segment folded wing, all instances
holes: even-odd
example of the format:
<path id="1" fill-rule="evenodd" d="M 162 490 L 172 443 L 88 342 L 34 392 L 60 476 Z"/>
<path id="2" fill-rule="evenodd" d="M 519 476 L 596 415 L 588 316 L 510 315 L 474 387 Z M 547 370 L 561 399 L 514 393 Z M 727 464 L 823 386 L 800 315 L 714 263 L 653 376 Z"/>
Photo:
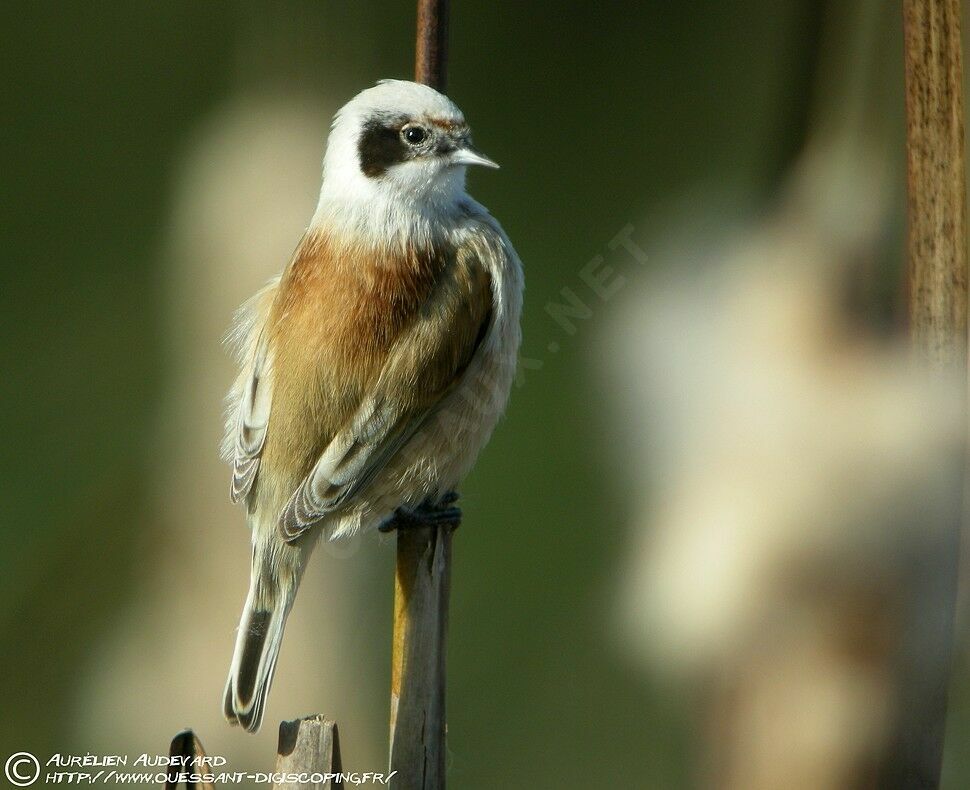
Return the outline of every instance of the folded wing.
<path id="1" fill-rule="evenodd" d="M 463 373 L 473 359 L 491 323 L 492 307 L 491 280 L 487 269 L 471 249 L 457 249 L 432 293 L 395 341 L 374 386 L 329 444 L 281 513 L 279 528 L 283 539 L 294 540 L 315 523 L 333 511 L 350 504 L 424 425 L 444 398 L 459 384 Z"/>
<path id="2" fill-rule="evenodd" d="M 248 501 L 258 473 L 261 454 L 266 438 L 273 396 L 272 361 L 268 340 L 267 320 L 279 283 L 279 278 L 275 278 L 242 307 L 236 319 L 230 341 L 234 342 L 242 370 L 228 397 L 226 434 L 223 444 L 223 452 L 232 465 L 230 497 L 233 502 Z"/>

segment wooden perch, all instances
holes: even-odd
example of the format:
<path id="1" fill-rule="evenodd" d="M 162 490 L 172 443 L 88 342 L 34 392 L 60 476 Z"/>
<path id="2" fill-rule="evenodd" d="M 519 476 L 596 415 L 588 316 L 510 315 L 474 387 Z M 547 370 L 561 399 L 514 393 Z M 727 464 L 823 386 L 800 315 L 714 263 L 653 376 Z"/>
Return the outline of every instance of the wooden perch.
<path id="1" fill-rule="evenodd" d="M 278 752 L 275 773 L 293 775 L 338 774 L 342 771 L 337 727 L 336 723 L 319 714 L 296 720 L 281 722 L 279 730 Z M 333 790 L 344 786 L 340 781 L 327 780 L 323 783 L 309 784 L 290 782 L 275 783 L 274 790 L 296 790 L 313 787 L 317 790 Z"/>
<path id="2" fill-rule="evenodd" d="M 966 213 L 962 78 L 962 62 L 959 0 L 904 0 L 908 197 L 908 238 L 911 332 L 919 352 L 936 365 L 965 370 L 967 341 L 967 257 L 965 219 Z"/>
<path id="3" fill-rule="evenodd" d="M 449 603 L 452 530 L 448 528 L 420 527 L 398 532 L 390 730 L 391 748 L 390 769 L 397 772 L 392 781 L 392 787 L 431 790 L 445 787 L 446 727 L 445 685 L 446 673 L 446 641 Z"/>
<path id="4" fill-rule="evenodd" d="M 206 754 L 200 740 L 191 729 L 185 729 L 177 734 L 172 740 L 169 751 L 169 757 L 177 757 L 185 759 L 204 758 Z M 180 765 L 169 769 L 167 773 L 168 777 L 165 784 L 166 790 L 174 790 L 180 783 L 174 780 L 182 773 L 206 773 L 194 766 L 184 767 Z M 185 782 L 188 788 L 202 788 L 206 790 L 212 790 L 214 784 L 207 782 Z"/>
<path id="5" fill-rule="evenodd" d="M 404 790 L 443 790 L 445 785 L 446 728 L 445 682 L 446 678 L 446 643 L 450 589 L 452 527 L 411 526 L 397 531 L 397 544 L 390 722 L 390 769 L 397 772 L 392 779 L 392 787 Z M 443 91 L 446 84 L 448 0 L 418 0 L 415 80 Z"/>

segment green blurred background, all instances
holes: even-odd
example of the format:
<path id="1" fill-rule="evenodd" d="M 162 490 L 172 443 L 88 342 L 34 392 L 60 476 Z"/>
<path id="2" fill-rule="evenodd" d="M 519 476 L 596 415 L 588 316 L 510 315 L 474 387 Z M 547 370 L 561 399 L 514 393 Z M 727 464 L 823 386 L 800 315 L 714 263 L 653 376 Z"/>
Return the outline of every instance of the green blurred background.
<path id="1" fill-rule="evenodd" d="M 269 768 L 274 734 L 262 733 L 258 742 L 214 722 L 245 582 L 247 537 L 241 513 L 199 524 L 175 502 L 182 495 L 222 504 L 228 481 L 217 460 L 219 398 L 231 375 L 219 340 L 232 312 L 220 304 L 202 324 L 179 320 L 222 289 L 245 295 L 284 264 L 286 251 L 235 283 L 232 269 L 198 276 L 178 263 L 177 216 L 185 219 L 190 163 L 205 159 L 207 131 L 228 106 L 245 121 L 247 97 L 275 97 L 317 121 L 315 162 L 322 156 L 329 113 L 378 78 L 411 76 L 414 14 L 411 2 L 314 2 L 275 3 L 4 3 L 4 60 L 2 342 L 3 492 L 0 502 L 1 752 L 163 751 L 180 726 L 196 725 L 210 753 L 230 755 L 250 768 Z M 589 362 L 607 351 L 597 325 L 609 318 L 605 305 L 568 336 L 544 310 L 621 229 L 632 223 L 644 244 L 663 235 L 668 218 L 695 205 L 715 206 L 719 226 L 759 216 L 803 142 L 816 92 L 823 7 L 818 3 L 765 0 L 540 4 L 507 1 L 453 4 L 449 92 L 472 122 L 479 148 L 502 164 L 502 171 L 471 174 L 471 190 L 503 223 L 524 261 L 527 279 L 523 356 L 530 360 L 506 418 L 464 489 L 465 525 L 457 536 L 449 651 L 449 772 L 457 788 L 555 787 L 588 782 L 604 787 L 688 787 L 692 722 L 682 694 L 656 681 L 625 654 L 615 628 L 616 575 L 627 539 L 628 506 L 620 486 L 611 483 L 610 441 L 602 430 L 608 399 Z M 386 726 L 393 544 L 368 539 L 348 562 L 357 582 L 332 599 L 301 597 L 297 607 L 353 611 L 351 674 L 329 680 L 349 690 L 360 709 L 341 731 L 346 766 L 379 771 Z M 223 477 L 190 488 L 163 482 L 179 458 L 170 415 L 194 369 L 179 358 L 191 352 L 216 361 L 216 387 L 198 396 L 213 414 L 200 457 Z M 175 623 L 206 620 L 205 638 L 163 653 L 151 648 L 154 621 L 136 616 L 142 636 L 130 658 L 139 671 L 100 681 L 133 618 L 131 601 L 186 588 L 202 591 L 178 600 Z M 893 11 L 882 23 L 884 124 L 901 158 L 900 39 Z M 145 692 L 168 682 L 174 661 L 184 678 L 217 678 L 178 710 L 158 710 Z M 970 746 L 958 736 L 949 742 L 948 777 L 955 788 L 970 778 Z M 320 710 L 343 720 L 326 696 L 308 695 L 301 710 L 270 703 L 269 721 Z M 313 191 L 288 197 L 299 208 L 287 227 L 305 224 L 313 209 Z M 236 576 L 207 576 L 206 564 L 220 560 L 224 544 Z M 967 733 L 965 692 L 954 705 L 954 732 Z M 287 644 L 279 673 L 294 672 L 300 648 Z M 122 702 L 89 709 L 108 682 Z M 311 648 L 343 638 L 306 627 Z M 890 312 L 896 287 L 889 276 L 880 288 Z M 318 552 L 321 578 L 340 559 Z M 300 669 L 325 674 L 340 670 L 323 661 Z M 234 577 L 224 598 L 205 592 Z M 176 639 L 169 624 L 157 626 L 156 639 Z M 160 569 L 190 567 L 191 582 Z M 246 246 L 247 225 L 238 224 L 236 245 Z M 145 726 L 133 737 L 128 718 Z"/>

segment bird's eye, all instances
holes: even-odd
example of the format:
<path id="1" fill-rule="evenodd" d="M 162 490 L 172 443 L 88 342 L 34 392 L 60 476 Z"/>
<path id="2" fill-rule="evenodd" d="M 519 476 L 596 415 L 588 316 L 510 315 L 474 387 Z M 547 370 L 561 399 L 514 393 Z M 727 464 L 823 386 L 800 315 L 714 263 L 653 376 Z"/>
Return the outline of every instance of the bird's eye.
<path id="1" fill-rule="evenodd" d="M 427 132 L 423 127 L 416 125 L 405 127 L 402 131 L 402 138 L 410 145 L 415 146 L 420 144 L 426 140 L 427 136 Z"/>

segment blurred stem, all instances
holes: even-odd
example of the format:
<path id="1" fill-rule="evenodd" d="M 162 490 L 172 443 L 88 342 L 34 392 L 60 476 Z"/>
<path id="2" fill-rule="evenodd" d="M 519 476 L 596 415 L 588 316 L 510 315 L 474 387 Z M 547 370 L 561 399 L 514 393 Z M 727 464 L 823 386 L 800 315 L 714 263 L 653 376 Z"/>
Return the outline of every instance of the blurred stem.
<path id="1" fill-rule="evenodd" d="M 823 35 L 826 4 L 820 0 L 810 0 L 802 5 L 800 23 L 792 33 L 797 42 L 798 56 L 794 59 L 793 74 L 788 86 L 779 124 L 774 136 L 780 143 L 778 152 L 772 159 L 768 173 L 769 187 L 772 191 L 787 177 L 791 167 L 801 154 L 807 142 L 813 108 L 813 88 L 817 85 L 823 53 L 828 51 L 823 46 Z"/>
<path id="2" fill-rule="evenodd" d="M 820 36 L 822 53 L 830 53 L 821 58 L 817 70 L 812 111 L 814 136 L 841 141 L 857 150 L 873 144 L 872 135 L 884 136 L 885 117 L 890 111 L 884 97 L 879 96 L 874 84 L 883 81 L 886 65 L 884 61 L 889 49 L 884 42 L 891 39 L 895 28 L 881 0 L 858 0 L 849 3 L 827 2 Z"/>
<path id="3" fill-rule="evenodd" d="M 917 353 L 932 377 L 959 380 L 966 395 L 967 295 L 966 209 L 960 17 L 960 0 L 903 0 L 908 196 L 908 271 L 910 334 Z M 952 517 L 944 524 L 926 526 L 928 533 L 939 534 L 925 557 L 914 557 L 907 612 L 909 625 L 901 653 L 900 713 L 895 745 L 883 778 L 894 786 L 937 787 L 940 780 L 947 708 L 947 694 L 953 656 L 963 492 L 962 479 L 953 481 Z"/>

